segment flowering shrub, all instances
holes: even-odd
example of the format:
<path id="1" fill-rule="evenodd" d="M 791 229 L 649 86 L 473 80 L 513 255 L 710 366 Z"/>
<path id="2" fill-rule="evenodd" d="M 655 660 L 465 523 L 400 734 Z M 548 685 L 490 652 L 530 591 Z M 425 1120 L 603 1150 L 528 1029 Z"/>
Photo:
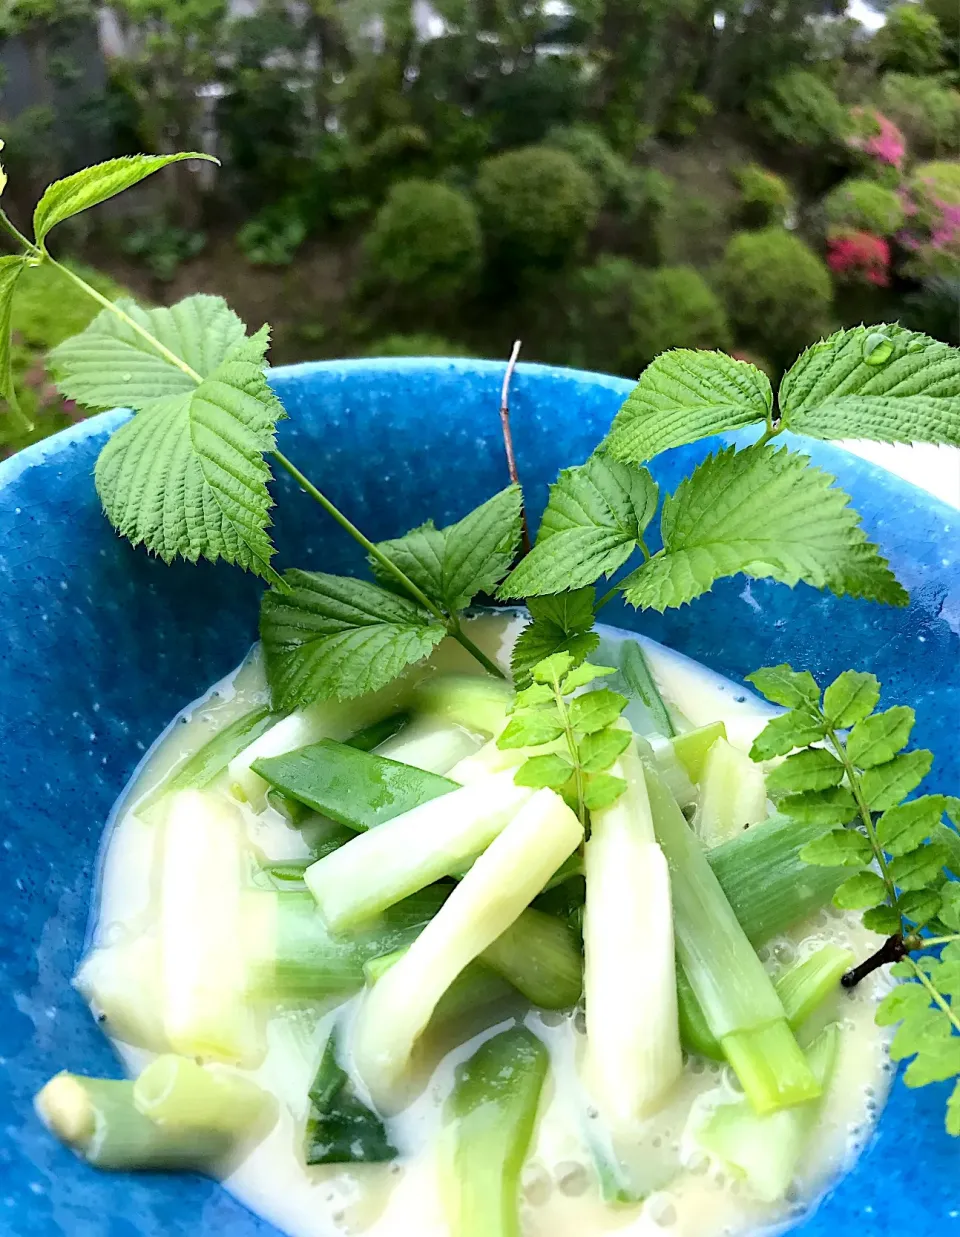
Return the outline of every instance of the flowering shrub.
<path id="1" fill-rule="evenodd" d="M 826 195 L 823 205 L 830 231 L 846 232 L 855 231 L 891 236 L 903 226 L 906 220 L 907 210 L 903 199 L 897 192 L 869 178 L 857 177 L 844 180 Z"/>
<path id="2" fill-rule="evenodd" d="M 910 227 L 900 238 L 902 244 L 911 254 L 904 268 L 906 273 L 924 280 L 932 276 L 956 277 L 960 274 L 960 162 L 938 161 L 920 165 L 911 176 L 907 192 L 911 205 Z"/>
<path id="3" fill-rule="evenodd" d="M 886 240 L 872 233 L 861 231 L 837 231 L 828 238 L 827 264 L 838 278 L 852 282 L 865 282 L 880 287 L 888 287 L 890 280 L 891 250 Z"/>
<path id="4" fill-rule="evenodd" d="M 906 153 L 906 142 L 903 134 L 894 122 L 876 109 L 855 107 L 850 112 L 854 130 L 847 139 L 847 144 L 850 149 L 861 152 L 878 165 L 901 171 Z"/>

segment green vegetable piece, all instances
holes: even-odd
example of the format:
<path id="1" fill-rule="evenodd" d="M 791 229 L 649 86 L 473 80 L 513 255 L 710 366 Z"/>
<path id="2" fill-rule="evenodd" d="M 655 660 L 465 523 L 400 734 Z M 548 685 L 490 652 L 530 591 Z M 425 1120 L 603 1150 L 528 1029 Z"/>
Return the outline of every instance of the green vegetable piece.
<path id="1" fill-rule="evenodd" d="M 482 962 L 476 961 L 468 964 L 443 995 L 434 1010 L 430 1025 L 434 1029 L 445 1023 L 452 1023 L 487 1007 L 504 1001 L 516 992 L 512 986 Z M 406 950 L 402 949 L 374 958 L 365 964 L 364 971 L 367 983 L 372 985 L 403 956 Z"/>
<path id="2" fill-rule="evenodd" d="M 278 790 L 337 822 L 359 832 L 375 827 L 428 801 L 457 789 L 457 784 L 449 779 L 325 738 L 316 743 L 279 756 L 260 759 L 252 764 L 253 771 Z"/>
<path id="3" fill-rule="evenodd" d="M 337 1035 L 335 1030 L 328 1039 L 319 1068 L 309 1091 L 310 1108 L 304 1136 L 304 1156 L 307 1164 L 336 1163 L 379 1163 L 392 1161 L 400 1154 L 390 1141 L 381 1118 L 359 1098 L 346 1073 L 338 1063 Z"/>
<path id="4" fill-rule="evenodd" d="M 403 731 L 410 721 L 410 714 L 405 712 L 399 712 L 390 715 L 358 731 L 345 741 L 346 746 L 365 752 L 371 752 L 385 742 Z"/>
<path id="5" fill-rule="evenodd" d="M 841 978 L 854 965 L 855 957 L 852 951 L 833 944 L 827 944 L 803 961 L 787 967 L 776 979 L 775 986 L 791 1027 L 797 1029 L 815 1012 L 828 997 L 838 991 Z"/>
<path id="6" fill-rule="evenodd" d="M 668 709 L 658 689 L 642 647 L 637 641 L 624 641 L 620 659 L 620 674 L 625 688 L 629 694 L 638 698 L 644 704 L 650 715 L 654 726 L 659 733 L 669 738 L 675 736 L 676 732 Z"/>
<path id="7" fill-rule="evenodd" d="M 446 1127 L 441 1137 L 442 1193 L 452 1237 L 521 1237 L 519 1206 L 519 1177 L 532 1139 L 541 1091 L 547 1073 L 548 1055 L 542 1043 L 527 1029 L 518 1026 L 488 1039 L 467 1062 L 458 1067 L 454 1088 L 445 1108 Z"/>
<path id="8" fill-rule="evenodd" d="M 720 720 L 695 729 L 675 735 L 672 741 L 673 751 L 693 782 L 698 783 L 702 777 L 708 753 L 718 738 L 727 739 L 726 725 Z"/>

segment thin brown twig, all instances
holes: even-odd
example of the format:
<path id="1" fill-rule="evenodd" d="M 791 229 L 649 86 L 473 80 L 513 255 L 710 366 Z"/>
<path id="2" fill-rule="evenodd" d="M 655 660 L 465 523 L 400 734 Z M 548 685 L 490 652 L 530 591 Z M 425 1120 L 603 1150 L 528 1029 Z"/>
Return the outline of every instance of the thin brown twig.
<path id="1" fill-rule="evenodd" d="M 509 411 L 509 388 L 517 363 L 522 341 L 516 339 L 508 362 L 501 390 L 500 415 L 504 445 L 510 479 L 512 483 L 519 485 L 520 481 L 514 452 Z M 522 529 L 522 554 L 530 553 L 531 545 L 525 505 L 521 511 Z"/>

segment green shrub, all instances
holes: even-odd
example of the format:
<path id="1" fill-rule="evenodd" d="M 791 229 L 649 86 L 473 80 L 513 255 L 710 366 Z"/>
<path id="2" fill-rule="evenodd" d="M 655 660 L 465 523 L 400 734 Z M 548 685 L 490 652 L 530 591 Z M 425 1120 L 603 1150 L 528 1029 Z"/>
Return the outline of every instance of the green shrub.
<path id="1" fill-rule="evenodd" d="M 480 167 L 475 188 L 485 232 L 494 243 L 502 259 L 521 266 L 553 263 L 570 257 L 578 250 L 596 220 L 598 205 L 598 191 L 593 179 L 569 153 L 545 146 L 531 146 L 513 150 L 486 160 Z"/>
<path id="2" fill-rule="evenodd" d="M 615 373 L 636 374 L 638 369 L 631 345 L 631 322 L 636 294 L 646 272 L 633 261 L 620 256 L 602 255 L 592 265 L 583 267 L 574 272 L 569 282 L 569 292 L 566 302 L 570 339 L 567 347 L 568 363 L 580 367 Z"/>
<path id="3" fill-rule="evenodd" d="M 825 197 L 823 204 L 828 226 L 832 229 L 863 231 L 883 237 L 889 237 L 902 228 L 906 220 L 906 210 L 900 196 L 893 190 L 871 179 L 858 177 L 849 178 L 838 185 Z"/>
<path id="4" fill-rule="evenodd" d="M 955 43 L 960 37 L 960 6 L 956 5 L 956 0 L 924 0 L 923 8 L 936 17 L 942 32 L 951 43 Z"/>
<path id="5" fill-rule="evenodd" d="M 874 54 L 881 67 L 909 74 L 921 75 L 933 72 L 943 63 L 944 36 L 936 16 L 913 2 L 893 6 L 887 13 L 884 25 L 877 31 L 873 41 Z"/>
<path id="6" fill-rule="evenodd" d="M 592 178 L 601 204 L 612 208 L 631 218 L 638 216 L 647 204 L 648 192 L 644 169 L 635 168 L 615 150 L 599 130 L 585 123 L 554 128 L 546 136 L 543 144 L 567 152 Z"/>
<path id="7" fill-rule="evenodd" d="M 718 278 L 732 321 L 745 340 L 758 345 L 763 353 L 778 363 L 787 361 L 824 331 L 832 297 L 830 274 L 826 266 L 816 254 L 797 237 L 782 229 L 774 227 L 764 230 L 738 233 L 729 242 L 718 271 Z"/>
<path id="8" fill-rule="evenodd" d="M 796 69 L 784 75 L 774 86 L 770 95 L 751 107 L 755 119 L 766 127 L 774 138 L 813 149 L 841 143 L 849 131 L 850 123 L 847 111 L 831 87 L 815 74 L 806 70 Z"/>
<path id="9" fill-rule="evenodd" d="M 662 267 L 645 273 L 635 288 L 630 319 L 631 349 L 639 368 L 645 365 L 661 352 L 671 348 L 680 347 L 726 350 L 731 346 L 731 334 L 726 312 L 719 298 L 697 271 L 690 267 Z"/>
<path id="10" fill-rule="evenodd" d="M 921 216 L 921 221 L 934 221 L 942 206 L 960 207 L 960 160 L 936 160 L 917 165 L 913 170 L 908 181 L 908 188 Z"/>
<path id="11" fill-rule="evenodd" d="M 482 245 L 475 208 L 465 195 L 441 183 L 422 180 L 409 180 L 395 183 L 377 214 L 363 244 L 368 275 L 375 285 L 394 289 L 423 302 L 433 302 L 453 299 L 468 289 L 480 270 Z"/>
<path id="12" fill-rule="evenodd" d="M 267 207 L 245 223 L 239 230 L 236 238 L 238 246 L 251 265 L 267 265 L 278 266 L 289 265 L 306 237 L 307 228 L 296 201 L 288 201 Z"/>
<path id="13" fill-rule="evenodd" d="M 787 215 L 793 208 L 794 201 L 791 189 L 783 178 L 757 164 L 751 163 L 736 169 L 734 175 L 740 189 L 740 216 L 748 226 L 755 227 L 784 222 Z"/>
<path id="14" fill-rule="evenodd" d="M 414 333 L 410 334 L 393 334 L 370 343 L 364 350 L 363 356 L 372 357 L 414 357 L 418 356 L 437 357 L 463 357 L 472 355 L 467 349 L 438 335 L 427 333 Z"/>
<path id="15" fill-rule="evenodd" d="M 913 211 L 909 224 L 912 252 L 904 268 L 905 273 L 924 281 L 932 277 L 954 280 L 960 276 L 960 161 L 941 160 L 918 165 L 909 179 L 908 189 Z"/>
<path id="16" fill-rule="evenodd" d="M 198 255 L 205 247 L 207 238 L 204 232 L 172 225 L 160 217 L 155 217 L 134 228 L 121 242 L 120 247 L 124 253 L 139 260 L 157 280 L 171 281 L 181 264 Z"/>
<path id="17" fill-rule="evenodd" d="M 691 265 L 702 266 L 717 261 L 730 234 L 727 205 L 715 195 L 706 196 L 692 191 L 681 183 L 673 182 L 659 209 L 654 225 L 658 263 L 673 266 Z"/>
<path id="18" fill-rule="evenodd" d="M 905 135 L 913 152 L 924 155 L 955 154 L 960 153 L 960 92 L 945 85 L 936 77 L 918 77 L 897 73 L 889 73 L 882 78 L 877 98 L 879 108 L 895 122 Z"/>

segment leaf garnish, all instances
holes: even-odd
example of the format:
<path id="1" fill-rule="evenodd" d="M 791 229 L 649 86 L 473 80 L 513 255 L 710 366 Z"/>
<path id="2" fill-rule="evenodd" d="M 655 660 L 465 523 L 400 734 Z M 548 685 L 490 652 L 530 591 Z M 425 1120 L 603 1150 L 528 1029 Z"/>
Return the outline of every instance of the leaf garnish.
<path id="1" fill-rule="evenodd" d="M 594 588 L 587 587 L 546 597 L 530 597 L 527 603 L 532 621 L 522 630 L 515 643 L 511 661 L 511 669 L 516 687 L 522 689 L 530 685 L 532 668 L 551 655 L 560 652 L 570 653 L 573 667 L 584 661 L 599 645 L 600 637 L 594 630 Z"/>
<path id="2" fill-rule="evenodd" d="M 783 423 L 796 432 L 824 439 L 862 438 L 894 443 L 930 442 L 960 445 L 960 401 L 956 398 L 960 376 L 960 350 L 896 324 L 844 329 L 806 350 L 782 379 L 779 395 Z"/>
<path id="3" fill-rule="evenodd" d="M 0 396 L 14 409 L 18 409 L 18 402 L 14 385 L 12 371 L 11 326 L 13 302 L 17 282 L 27 265 L 25 257 L 17 255 L 0 256 Z"/>
<path id="4" fill-rule="evenodd" d="M 266 485 L 272 474 L 262 456 L 274 445 L 276 421 L 283 411 L 262 374 L 267 338 L 265 329 L 248 341 L 241 341 L 199 386 L 157 400 L 113 434 L 99 456 L 94 476 L 104 509 L 114 527 L 134 545 L 142 544 L 169 563 L 178 555 L 190 561 L 224 559 L 275 582 L 278 578 L 269 563 L 275 551 L 268 533 L 271 499 Z"/>
<path id="5" fill-rule="evenodd" d="M 600 455 L 594 455 L 582 466 L 562 471 L 551 491 L 534 547 L 504 581 L 498 595 L 507 599 L 557 593 L 593 584 L 601 575 L 609 576 L 624 564 L 637 547 L 657 507 L 658 489 L 648 471 L 631 467 Z"/>
<path id="6" fill-rule="evenodd" d="M 794 587 L 801 580 L 818 588 L 898 605 L 907 604 L 907 595 L 862 529 L 859 516 L 849 506 L 849 496 L 833 484 L 834 478 L 812 465 L 806 457 L 764 444 L 738 451 L 728 448 L 708 457 L 664 502 L 661 526 L 663 549 L 628 577 L 622 587 L 626 600 L 636 607 L 660 610 L 683 605 L 708 591 L 718 579 L 742 573 L 754 578 L 771 578 Z"/>
<path id="7" fill-rule="evenodd" d="M 766 420 L 771 414 L 773 398 L 769 380 L 757 367 L 718 352 L 677 349 L 662 354 L 649 365 L 616 416 L 605 446 L 616 459 L 637 464 L 644 463 L 664 450 Z"/>
<path id="8" fill-rule="evenodd" d="M 532 686 L 517 694 L 511 720 L 496 741 L 501 750 L 555 745 L 563 750 L 529 756 L 514 777 L 517 784 L 538 787 L 547 786 L 559 792 L 586 825 L 588 811 L 602 808 L 616 801 L 626 788 L 625 780 L 607 772 L 634 738 L 631 730 L 618 722 L 628 700 L 620 694 L 605 688 L 570 695 L 597 679 L 617 672 L 612 668 L 583 662 L 575 667 L 572 654 L 564 650 L 551 654 L 531 667 Z"/>
<path id="9" fill-rule="evenodd" d="M 293 569 L 283 575 L 288 592 L 268 591 L 262 602 L 260 624 L 268 678 L 276 709 L 291 710 L 324 699 L 348 699 L 376 690 L 392 681 L 409 665 L 425 659 L 446 634 L 446 628 L 418 605 L 367 581 Z"/>

